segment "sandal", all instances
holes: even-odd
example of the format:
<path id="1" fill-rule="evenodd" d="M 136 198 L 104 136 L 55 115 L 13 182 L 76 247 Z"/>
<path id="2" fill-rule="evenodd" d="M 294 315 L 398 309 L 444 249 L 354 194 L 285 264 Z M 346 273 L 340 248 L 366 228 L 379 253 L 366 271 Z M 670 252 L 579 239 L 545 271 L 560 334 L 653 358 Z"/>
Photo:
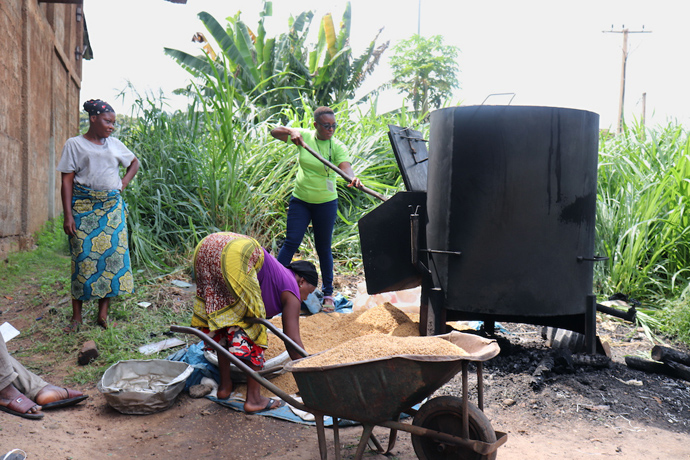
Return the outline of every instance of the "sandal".
<path id="1" fill-rule="evenodd" d="M 106 330 L 108 329 L 108 324 L 107 319 L 99 318 L 97 320 L 97 324 L 102 328 Z"/>
<path id="2" fill-rule="evenodd" d="M 40 406 L 45 410 L 60 408 L 75 405 L 88 398 L 88 396 L 79 391 L 66 388 L 62 388 L 52 385 L 45 385 L 38 393 L 35 398 L 38 405 L 41 400 Z"/>
<path id="3" fill-rule="evenodd" d="M 40 406 L 21 393 L 13 387 L 15 394 L 9 398 L 14 398 L 6 405 L 0 405 L 0 411 L 21 417 L 27 419 L 33 419 L 35 420 L 43 418 L 44 414 L 41 412 L 28 412 L 35 408 L 40 409 Z"/>
<path id="4" fill-rule="evenodd" d="M 334 312 L 335 308 L 334 303 L 334 298 L 331 296 L 324 296 L 323 300 L 322 309 L 323 311 L 327 313 Z M 331 301 L 328 304 L 327 301 Z"/>
<path id="5" fill-rule="evenodd" d="M 2 458 L 2 460 L 24 460 L 28 457 L 27 456 L 26 452 L 20 449 L 14 449 L 5 454 Z"/>
<path id="6" fill-rule="evenodd" d="M 285 402 L 279 399 L 269 398 L 266 406 L 262 409 L 255 411 L 247 411 L 245 408 L 245 413 L 250 415 L 257 414 L 272 410 L 277 409 L 284 406 Z"/>
<path id="7" fill-rule="evenodd" d="M 78 332 L 80 328 L 81 324 L 80 322 L 76 321 L 72 321 L 70 324 L 63 328 L 63 332 L 70 334 L 74 332 Z"/>

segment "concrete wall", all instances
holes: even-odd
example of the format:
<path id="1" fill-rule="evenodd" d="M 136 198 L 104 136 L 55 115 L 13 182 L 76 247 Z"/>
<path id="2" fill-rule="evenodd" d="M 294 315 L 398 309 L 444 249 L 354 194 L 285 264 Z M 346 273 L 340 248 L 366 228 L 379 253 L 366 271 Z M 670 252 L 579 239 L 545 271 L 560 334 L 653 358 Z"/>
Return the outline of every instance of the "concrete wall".
<path id="1" fill-rule="evenodd" d="M 62 212 L 60 197 L 60 177 L 55 170 L 64 141 L 79 133 L 79 95 L 81 84 L 81 56 L 77 57 L 76 49 L 83 50 L 83 22 L 79 20 L 84 5 L 72 3 L 40 2 L 36 0 L 1 0 L 0 5 L 0 30 L 4 31 L 0 56 L 0 260 L 4 259 L 9 251 L 27 249 L 33 245 L 32 235 L 47 221 Z"/>

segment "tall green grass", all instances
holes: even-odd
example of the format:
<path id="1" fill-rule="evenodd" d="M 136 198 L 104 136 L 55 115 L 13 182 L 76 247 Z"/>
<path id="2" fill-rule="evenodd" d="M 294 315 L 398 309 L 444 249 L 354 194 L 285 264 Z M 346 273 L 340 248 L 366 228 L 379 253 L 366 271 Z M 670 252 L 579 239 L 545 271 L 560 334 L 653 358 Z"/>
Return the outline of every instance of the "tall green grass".
<path id="1" fill-rule="evenodd" d="M 638 320 L 649 337 L 660 331 L 684 341 L 690 341 L 690 305 L 687 298 L 690 293 L 690 222 L 688 202 L 690 198 L 690 140 L 684 127 L 674 124 L 646 130 L 642 125 L 627 126 L 622 135 L 614 137 L 602 136 L 600 144 L 597 211 L 597 252 L 609 257 L 608 262 L 595 265 L 595 286 L 599 295 L 605 297 L 615 293 L 622 293 L 639 301 L 642 307 L 638 309 Z"/>
<path id="2" fill-rule="evenodd" d="M 253 101 L 247 100 L 239 107 L 230 82 L 219 79 L 218 87 L 212 88 L 213 99 L 198 93 L 188 111 L 169 113 L 156 98 L 141 98 L 132 124 L 123 128 L 120 136 L 142 161 L 140 173 L 127 191 L 135 263 L 165 271 L 188 264 L 189 253 L 200 239 L 213 231 L 228 230 L 250 235 L 275 252 L 284 236 L 287 206 L 296 173 L 296 147 L 273 139 L 269 133 L 277 124 L 311 127 L 313 107 L 282 107 L 266 120 L 254 115 Z M 659 305 L 662 300 L 679 300 L 690 291 L 690 220 L 687 207 L 690 196 L 690 140 L 684 127 L 671 124 L 647 130 L 641 125 L 628 126 L 621 136 L 602 135 L 599 154 L 596 253 L 610 257 L 606 262 L 595 264 L 595 292 L 601 298 L 621 292 L 650 306 Z M 343 103 L 334 106 L 339 124 L 336 136 L 351 148 L 354 170 L 367 186 L 389 197 L 402 188 L 399 172 L 387 137 L 388 125 L 408 126 L 426 133 L 424 121 L 403 110 L 394 113 L 378 114 L 375 103 L 366 106 Z M 356 221 L 378 203 L 377 199 L 349 187 L 339 178 L 339 208 L 333 243 L 334 256 L 342 267 L 362 267 Z M 317 260 L 309 234 L 302 245 L 301 256 Z M 650 309 L 648 324 L 659 328 L 661 315 Z"/>
<path id="3" fill-rule="evenodd" d="M 31 280 L 39 285 L 31 301 L 37 306 L 56 294 L 63 296 L 69 296 L 70 268 L 70 261 L 68 240 L 63 230 L 63 221 L 61 217 L 45 223 L 35 237 L 36 246 L 32 251 L 11 252 L 0 266 L 0 293 L 10 296 L 16 286 L 25 284 L 25 280 Z"/>
<path id="4" fill-rule="evenodd" d="M 187 262 L 189 253 L 202 237 L 216 231 L 233 231 L 253 236 L 269 249 L 276 250 L 280 240 L 284 237 L 287 205 L 295 181 L 297 151 L 295 147 L 272 138 L 269 130 L 282 123 L 311 128 L 313 107 L 305 107 L 306 116 L 300 116 L 298 111 L 286 106 L 267 119 L 249 116 L 252 101 L 245 101 L 246 107 L 238 107 L 231 83 L 227 81 L 213 90 L 214 98 L 197 97 L 187 112 L 167 112 L 160 98 L 140 97 L 130 123 L 120 128 L 119 137 L 140 157 L 141 169 L 124 196 L 129 207 L 133 256 L 135 263 L 166 271 Z M 388 123 L 420 123 L 404 112 L 382 116 L 376 112 L 374 104 L 366 109 L 342 103 L 334 106 L 339 122 L 338 137 L 348 145 L 352 153 L 354 170 L 367 186 L 383 194 L 393 195 L 401 186 L 396 163 L 386 135 Z M 378 200 L 360 191 L 347 188 L 345 182 L 339 179 L 339 217 L 334 234 L 334 254 L 347 265 L 355 265 L 360 258 L 356 223 Z M 303 244 L 303 251 L 312 258 L 315 253 L 308 237 Z"/>
<path id="5" fill-rule="evenodd" d="M 626 129 L 623 135 L 611 138 L 605 136 L 601 138 L 598 179 L 597 222 L 597 252 L 610 258 L 605 264 L 597 264 L 596 278 L 597 288 L 603 293 L 621 292 L 640 299 L 676 297 L 687 287 L 690 279 L 690 221 L 688 202 L 690 198 L 690 142 L 683 126 L 671 125 L 646 131 L 643 126 L 637 125 Z"/>

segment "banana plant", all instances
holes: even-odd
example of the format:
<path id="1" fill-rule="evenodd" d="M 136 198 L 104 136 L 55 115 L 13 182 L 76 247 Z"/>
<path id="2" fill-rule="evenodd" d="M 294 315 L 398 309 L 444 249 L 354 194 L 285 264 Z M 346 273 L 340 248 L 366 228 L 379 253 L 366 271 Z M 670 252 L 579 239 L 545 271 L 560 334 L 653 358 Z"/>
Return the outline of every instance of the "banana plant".
<path id="1" fill-rule="evenodd" d="M 271 2 L 264 2 L 264 7 L 256 34 L 242 21 L 239 14 L 228 19 L 228 27 L 224 28 L 213 16 L 205 12 L 199 14 L 200 19 L 220 49 L 219 56 L 213 59 L 209 53 L 197 56 L 178 50 L 168 48 L 164 51 L 195 77 L 205 82 L 203 94 L 207 97 L 214 97 L 213 91 L 208 91 L 215 86 L 214 80 L 231 81 L 239 104 L 247 100 L 252 100 L 261 107 L 275 107 L 298 100 L 299 78 L 291 73 L 284 59 L 290 49 L 304 42 L 313 14 L 309 12 L 303 13 L 291 21 L 290 33 L 267 39 L 263 23 L 264 18 L 271 15 Z"/>
<path id="2" fill-rule="evenodd" d="M 288 20 L 288 32 L 268 39 L 264 25 L 264 18 L 272 15 L 272 3 L 264 1 L 264 7 L 261 14 L 256 34 L 241 20 L 240 13 L 227 19 L 229 25 L 225 29 L 214 17 L 204 11 L 198 16 L 220 49 L 217 58 L 207 52 L 199 56 L 168 48 L 164 51 L 195 77 L 209 83 L 217 77 L 224 80 L 230 76 L 239 103 L 250 99 L 255 105 L 265 108 L 262 119 L 279 112 L 284 105 L 292 107 L 301 113 L 304 102 L 310 106 L 327 105 L 354 98 L 356 91 L 379 62 L 379 58 L 388 46 L 388 42 L 376 48 L 377 35 L 361 56 L 354 59 L 349 45 L 351 26 L 351 5 L 347 2 L 340 29 L 336 31 L 331 14 L 326 14 L 321 20 L 317 44 L 310 48 L 306 40 L 314 15 L 312 11 L 304 12 Z M 203 97 L 213 97 L 212 84 L 206 84 Z"/>
<path id="3" fill-rule="evenodd" d="M 351 5 L 348 1 L 342 17 L 339 31 L 336 31 L 332 16 L 329 12 L 322 18 L 316 48 L 309 54 L 309 67 L 317 105 L 331 105 L 337 102 L 354 98 L 356 90 L 362 85 L 366 77 L 371 74 L 380 61 L 380 57 L 389 46 L 389 42 L 384 43 L 377 47 L 376 43 L 381 31 L 376 36 L 361 55 L 354 59 L 350 43 L 352 21 L 351 16 Z"/>

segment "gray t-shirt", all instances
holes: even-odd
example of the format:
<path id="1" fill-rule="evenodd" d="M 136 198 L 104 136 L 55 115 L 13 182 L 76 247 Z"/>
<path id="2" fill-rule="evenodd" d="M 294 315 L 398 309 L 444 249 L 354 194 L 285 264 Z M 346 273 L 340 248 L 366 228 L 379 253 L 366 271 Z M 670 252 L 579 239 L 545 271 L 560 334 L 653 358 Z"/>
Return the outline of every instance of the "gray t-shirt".
<path id="1" fill-rule="evenodd" d="M 121 190 L 122 182 L 119 173 L 119 166 L 128 167 L 136 157 L 122 142 L 115 138 L 109 137 L 104 140 L 104 145 L 98 145 L 91 142 L 80 135 L 67 140 L 63 149 L 61 158 L 57 167 L 58 171 L 64 173 L 75 173 L 75 182 L 95 190 Z"/>

